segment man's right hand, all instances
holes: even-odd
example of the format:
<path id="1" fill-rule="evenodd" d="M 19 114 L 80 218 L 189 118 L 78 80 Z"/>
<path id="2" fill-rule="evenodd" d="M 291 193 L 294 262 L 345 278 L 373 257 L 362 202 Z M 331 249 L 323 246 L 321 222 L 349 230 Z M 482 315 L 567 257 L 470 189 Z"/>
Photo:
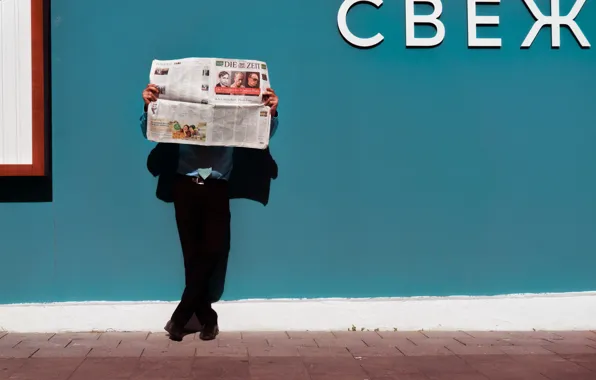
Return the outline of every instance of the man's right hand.
<path id="1" fill-rule="evenodd" d="M 159 90 L 157 86 L 153 84 L 148 84 L 142 94 L 143 100 L 144 100 L 145 108 L 145 110 L 150 102 L 157 101 L 159 94 Z"/>

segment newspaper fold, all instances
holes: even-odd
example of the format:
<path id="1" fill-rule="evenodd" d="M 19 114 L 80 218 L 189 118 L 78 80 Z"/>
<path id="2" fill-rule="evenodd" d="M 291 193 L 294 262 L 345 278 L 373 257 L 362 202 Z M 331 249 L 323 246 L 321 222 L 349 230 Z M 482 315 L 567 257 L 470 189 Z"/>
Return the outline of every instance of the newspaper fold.
<path id="1" fill-rule="evenodd" d="M 148 106 L 148 123 L 147 136 L 150 141 L 212 146 L 226 146 L 264 149 L 269 145 L 270 126 L 271 122 L 270 107 L 263 105 L 263 92 L 270 86 L 267 67 L 264 62 L 249 60 L 206 58 L 187 58 L 178 60 L 153 60 L 150 75 L 150 82 L 159 88 L 159 99 Z"/>

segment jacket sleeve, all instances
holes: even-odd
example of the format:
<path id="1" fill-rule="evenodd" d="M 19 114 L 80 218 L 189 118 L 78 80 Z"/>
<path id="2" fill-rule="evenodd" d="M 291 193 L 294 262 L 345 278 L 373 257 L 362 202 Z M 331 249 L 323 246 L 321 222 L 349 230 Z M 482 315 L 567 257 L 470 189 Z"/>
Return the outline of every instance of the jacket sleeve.
<path id="1" fill-rule="evenodd" d="M 273 137 L 278 127 L 279 121 L 277 116 L 271 118 L 270 134 L 270 138 Z"/>
<path id="2" fill-rule="evenodd" d="M 141 131 L 144 137 L 147 138 L 147 113 L 145 112 L 141 115 L 140 119 L 140 123 Z"/>

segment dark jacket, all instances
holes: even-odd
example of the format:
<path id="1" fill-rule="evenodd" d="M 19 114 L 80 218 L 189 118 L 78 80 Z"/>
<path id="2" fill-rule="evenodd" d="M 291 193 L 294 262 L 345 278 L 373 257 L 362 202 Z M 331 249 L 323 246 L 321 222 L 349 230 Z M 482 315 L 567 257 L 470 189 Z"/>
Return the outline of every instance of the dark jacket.
<path id="1" fill-rule="evenodd" d="M 241 198 L 256 201 L 266 206 L 269 199 L 271 180 L 278 177 L 278 167 L 271 155 L 269 148 L 263 150 L 248 148 L 234 148 L 233 155 L 233 168 L 229 178 L 230 199 L 237 199 Z M 154 177 L 159 177 L 156 192 L 157 198 L 168 203 L 173 202 L 172 189 L 173 181 L 177 173 L 179 154 L 179 145 L 171 143 L 158 143 L 150 153 L 147 160 L 147 168 Z"/>

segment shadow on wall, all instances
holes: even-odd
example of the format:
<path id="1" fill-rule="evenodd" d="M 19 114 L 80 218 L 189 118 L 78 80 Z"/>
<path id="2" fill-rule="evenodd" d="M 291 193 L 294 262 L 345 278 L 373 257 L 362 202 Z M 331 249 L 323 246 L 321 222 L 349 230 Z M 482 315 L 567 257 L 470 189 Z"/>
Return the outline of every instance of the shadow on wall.
<path id="1" fill-rule="evenodd" d="M 51 202 L 53 198 L 52 185 L 52 180 L 51 176 L 37 177 L 0 177 L 0 202 Z"/>

